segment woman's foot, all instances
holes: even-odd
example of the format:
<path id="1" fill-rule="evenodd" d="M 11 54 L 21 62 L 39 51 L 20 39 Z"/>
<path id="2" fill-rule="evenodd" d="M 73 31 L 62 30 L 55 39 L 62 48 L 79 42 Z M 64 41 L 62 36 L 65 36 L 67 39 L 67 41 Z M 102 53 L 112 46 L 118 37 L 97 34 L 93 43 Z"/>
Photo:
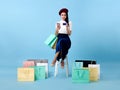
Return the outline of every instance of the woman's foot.
<path id="1" fill-rule="evenodd" d="M 61 67 L 63 70 L 64 66 L 64 61 L 61 61 Z"/>
<path id="2" fill-rule="evenodd" d="M 53 60 L 51 64 L 52 67 L 55 66 L 56 60 Z"/>

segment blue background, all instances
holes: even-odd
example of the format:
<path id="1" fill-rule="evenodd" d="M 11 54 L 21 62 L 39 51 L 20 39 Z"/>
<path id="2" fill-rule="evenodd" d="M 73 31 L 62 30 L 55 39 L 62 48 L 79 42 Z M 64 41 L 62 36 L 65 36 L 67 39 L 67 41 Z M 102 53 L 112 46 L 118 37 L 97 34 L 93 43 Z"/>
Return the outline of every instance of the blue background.
<path id="1" fill-rule="evenodd" d="M 120 65 L 119 61 L 120 59 L 120 11 L 119 0 L 0 0 L 0 85 L 1 90 L 15 89 L 16 90 L 26 89 L 27 90 L 56 90 L 54 89 L 63 90 L 74 90 L 72 89 L 80 90 L 78 89 L 100 90 L 108 89 L 111 90 L 120 88 L 119 83 L 120 85 L 120 72 L 118 69 Z M 97 60 L 97 62 L 101 64 L 101 79 L 99 82 L 87 84 L 73 84 L 71 81 L 71 74 L 68 79 L 64 76 L 64 72 L 62 69 L 60 74 L 57 78 L 53 78 L 54 68 L 49 67 L 50 74 L 48 79 L 41 81 L 37 81 L 33 83 L 25 83 L 17 82 L 17 68 L 22 66 L 22 63 L 24 60 L 33 58 L 38 59 L 44 58 L 49 60 L 49 64 L 52 61 L 55 51 L 50 48 L 43 43 L 49 35 L 55 31 L 55 24 L 60 18 L 57 11 L 64 7 L 69 8 L 69 17 L 73 24 L 72 33 L 70 37 L 72 42 L 72 46 L 70 50 L 68 56 L 70 65 L 69 66 L 71 71 L 72 66 L 72 62 L 76 59 L 92 59 Z M 3 86 L 8 83 L 7 87 Z"/>

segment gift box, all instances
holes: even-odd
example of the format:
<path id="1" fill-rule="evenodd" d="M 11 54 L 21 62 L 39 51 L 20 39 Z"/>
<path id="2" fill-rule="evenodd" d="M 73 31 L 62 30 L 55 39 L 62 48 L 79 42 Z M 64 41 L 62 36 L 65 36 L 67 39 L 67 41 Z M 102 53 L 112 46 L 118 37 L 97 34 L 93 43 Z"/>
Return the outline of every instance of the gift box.
<path id="1" fill-rule="evenodd" d="M 17 71 L 17 75 L 18 81 L 34 81 L 34 69 L 32 68 L 18 68 Z"/>
<path id="2" fill-rule="evenodd" d="M 96 81 L 100 79 L 100 64 L 92 65 L 94 64 L 89 64 L 90 77 L 90 81 Z"/>
<path id="3" fill-rule="evenodd" d="M 89 76 L 90 77 L 89 69 L 85 68 L 81 68 L 83 69 L 73 69 L 72 72 L 72 82 L 75 83 L 88 83 L 90 80 Z"/>
<path id="4" fill-rule="evenodd" d="M 23 63 L 23 67 L 26 67 L 35 66 L 35 65 L 34 61 L 24 61 Z"/>
<path id="5" fill-rule="evenodd" d="M 88 64 L 96 64 L 96 61 L 94 60 L 75 60 L 75 62 L 83 62 L 83 67 L 88 67 Z"/>

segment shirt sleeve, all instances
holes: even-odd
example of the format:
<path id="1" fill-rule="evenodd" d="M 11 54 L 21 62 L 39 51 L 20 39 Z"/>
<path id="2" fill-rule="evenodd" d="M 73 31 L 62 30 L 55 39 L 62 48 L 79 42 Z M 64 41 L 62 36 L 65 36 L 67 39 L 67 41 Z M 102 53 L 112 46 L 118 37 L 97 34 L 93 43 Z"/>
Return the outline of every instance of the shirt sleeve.
<path id="1" fill-rule="evenodd" d="M 69 24 L 69 28 L 72 32 L 72 22 L 70 20 Z"/>

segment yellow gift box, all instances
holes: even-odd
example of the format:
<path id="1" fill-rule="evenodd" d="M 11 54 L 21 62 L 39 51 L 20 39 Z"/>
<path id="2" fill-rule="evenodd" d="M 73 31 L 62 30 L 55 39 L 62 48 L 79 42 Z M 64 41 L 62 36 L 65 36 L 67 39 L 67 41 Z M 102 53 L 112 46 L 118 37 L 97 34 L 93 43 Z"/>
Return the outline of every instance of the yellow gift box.
<path id="1" fill-rule="evenodd" d="M 34 81 L 34 68 L 18 68 L 17 71 L 18 81 Z"/>

